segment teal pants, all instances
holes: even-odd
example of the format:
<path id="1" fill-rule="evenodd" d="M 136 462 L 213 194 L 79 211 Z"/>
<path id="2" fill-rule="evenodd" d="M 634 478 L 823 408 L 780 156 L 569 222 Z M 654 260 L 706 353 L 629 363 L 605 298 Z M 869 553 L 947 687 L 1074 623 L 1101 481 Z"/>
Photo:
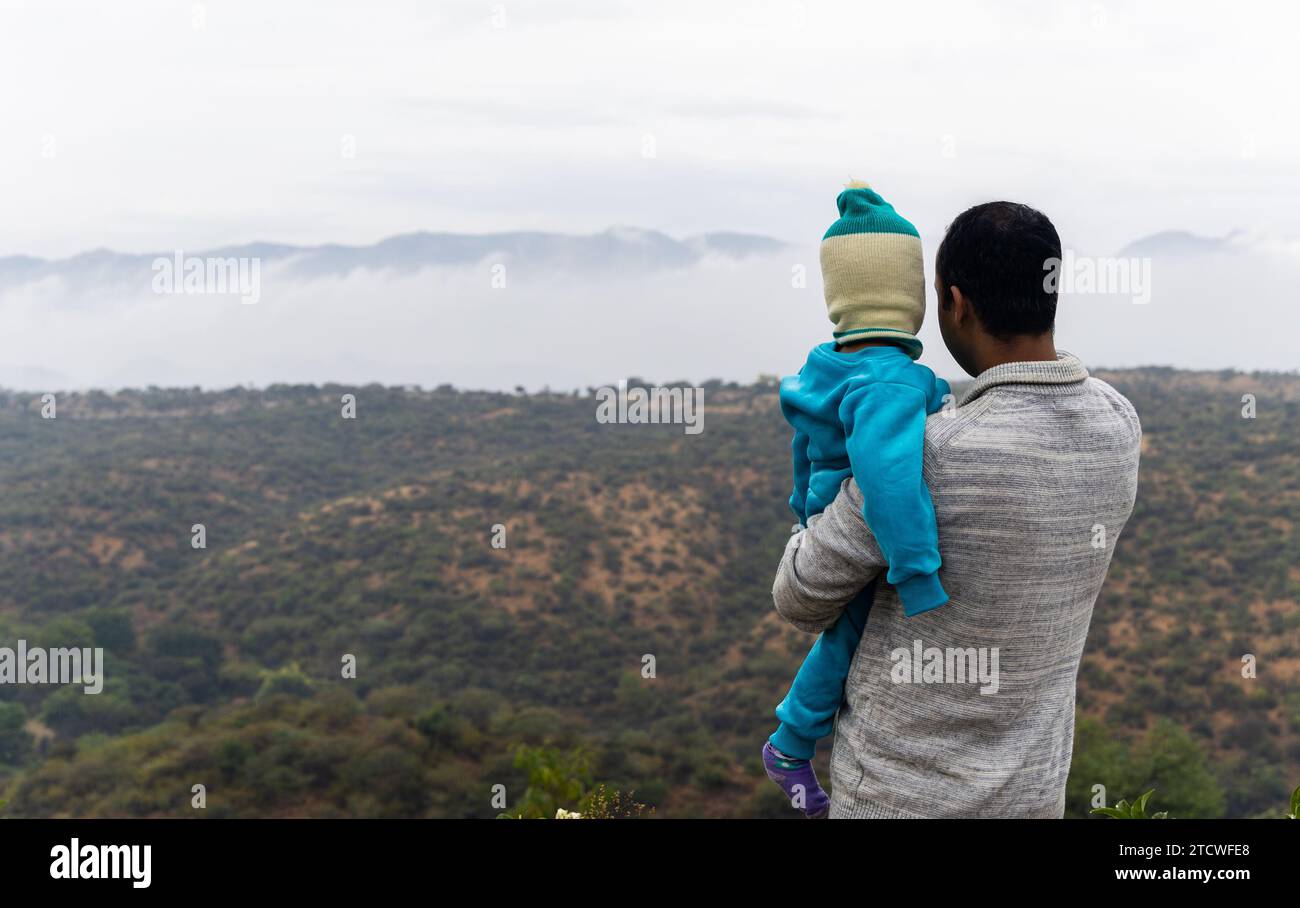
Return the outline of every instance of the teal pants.
<path id="1" fill-rule="evenodd" d="M 830 735 L 836 714 L 843 700 L 845 684 L 850 665 L 862 636 L 874 597 L 874 582 L 857 594 L 834 624 L 820 635 L 803 662 L 786 696 L 774 711 L 781 724 L 770 738 L 771 744 L 785 755 L 800 759 L 813 759 L 817 741 Z"/>

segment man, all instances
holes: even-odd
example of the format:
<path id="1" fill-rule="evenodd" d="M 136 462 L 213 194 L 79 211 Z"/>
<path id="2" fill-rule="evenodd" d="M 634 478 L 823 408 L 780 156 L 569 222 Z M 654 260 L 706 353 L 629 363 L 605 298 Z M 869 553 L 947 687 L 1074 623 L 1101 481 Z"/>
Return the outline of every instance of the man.
<path id="1" fill-rule="evenodd" d="M 941 581 L 951 600 L 940 609 L 905 618 L 896 591 L 881 578 L 872 611 L 848 675 L 831 757 L 831 818 L 1061 817 L 1072 748 L 1076 676 L 1091 615 L 1119 535 L 1135 503 L 1141 431 L 1136 413 L 1124 397 L 1088 372 L 1077 358 L 1054 349 L 1053 329 L 1057 299 L 1051 268 L 1062 256 L 1058 234 L 1045 215 L 1022 204 L 995 202 L 970 208 L 951 224 L 935 258 L 938 317 L 944 341 L 959 366 L 976 378 L 958 406 L 928 417 L 922 465 L 940 529 Z M 828 508 L 788 542 L 773 588 L 775 608 L 792 625 L 816 634 L 834 623 L 850 599 L 888 566 L 864 520 L 861 489 L 849 478 Z"/>

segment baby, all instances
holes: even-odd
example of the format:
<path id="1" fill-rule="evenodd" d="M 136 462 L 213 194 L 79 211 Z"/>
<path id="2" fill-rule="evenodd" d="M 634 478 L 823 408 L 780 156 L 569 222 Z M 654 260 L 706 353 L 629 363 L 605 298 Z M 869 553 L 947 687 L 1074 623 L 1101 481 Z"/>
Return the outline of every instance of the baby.
<path id="1" fill-rule="evenodd" d="M 886 580 L 895 587 L 907 617 L 940 607 L 949 600 L 936 574 L 940 566 L 934 508 L 921 474 L 926 417 L 940 409 L 951 389 L 928 368 L 915 362 L 923 348 L 916 335 L 924 318 L 925 299 L 921 244 L 917 230 L 865 183 L 853 182 L 836 200 L 840 216 L 823 237 L 820 254 L 826 302 L 835 340 L 814 347 L 798 375 L 782 379 L 779 403 L 793 429 L 794 490 L 789 502 L 803 527 L 832 502 L 845 478 L 854 476 L 864 496 L 864 517 L 889 565 Z M 846 677 L 873 602 L 874 581 L 846 606 L 844 613 L 813 645 L 776 713 L 781 723 L 762 748 L 765 771 L 807 817 L 820 819 L 829 812 L 829 800 L 811 765 L 817 740 L 829 734 L 843 695 Z"/>

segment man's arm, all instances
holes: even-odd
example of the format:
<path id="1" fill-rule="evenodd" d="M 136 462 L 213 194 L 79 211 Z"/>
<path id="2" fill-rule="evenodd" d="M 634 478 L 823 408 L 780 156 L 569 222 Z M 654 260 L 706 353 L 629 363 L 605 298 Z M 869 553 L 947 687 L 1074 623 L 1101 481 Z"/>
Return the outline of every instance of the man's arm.
<path id="1" fill-rule="evenodd" d="M 807 528 L 794 534 L 786 546 L 773 586 L 773 598 L 777 611 L 787 622 L 808 633 L 819 633 L 834 623 L 847 603 L 871 581 L 887 564 L 863 517 L 863 497 L 855 481 L 851 478 L 844 481 L 835 499 L 821 514 L 812 518 Z"/>

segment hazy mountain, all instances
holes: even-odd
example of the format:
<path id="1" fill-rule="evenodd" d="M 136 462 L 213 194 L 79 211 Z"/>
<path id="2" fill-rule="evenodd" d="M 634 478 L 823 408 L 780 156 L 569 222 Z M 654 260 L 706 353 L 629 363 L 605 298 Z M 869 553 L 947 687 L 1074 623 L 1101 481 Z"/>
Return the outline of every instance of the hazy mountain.
<path id="1" fill-rule="evenodd" d="M 783 242 L 769 237 L 730 232 L 709 233 L 678 240 L 660 232 L 629 227 L 612 227 L 598 234 L 580 235 L 525 231 L 481 235 L 421 232 L 392 236 L 370 245 L 357 246 L 334 244 L 307 246 L 258 242 L 206 250 L 183 250 L 185 255 L 206 258 L 259 258 L 264 265 L 284 263 L 286 274 L 296 277 L 342 277 L 359 270 L 410 273 L 426 267 L 471 265 L 494 260 L 533 269 L 593 272 L 615 269 L 657 270 L 690 267 L 711 256 L 739 259 L 770 254 L 786 246 Z M 49 260 L 22 255 L 0 257 L 0 289 L 57 277 L 74 289 L 149 281 L 155 258 L 173 258 L 175 250 L 135 254 L 99 249 L 62 259 Z"/>
<path id="2" fill-rule="evenodd" d="M 1189 257 L 1221 253 L 1233 253 L 1241 251 L 1246 247 L 1245 234 L 1238 230 L 1221 237 L 1205 237 L 1181 230 L 1167 230 L 1138 239 L 1121 248 L 1119 255 L 1123 257 Z"/>
<path id="3" fill-rule="evenodd" d="M 585 236 L 523 231 L 485 235 L 413 232 L 365 246 L 256 243 L 184 253 L 204 257 L 256 256 L 261 263 L 252 300 L 234 292 L 155 293 L 152 282 L 155 253 L 125 254 L 101 249 L 54 261 L 18 255 L 0 259 L 0 386 L 35 392 L 87 388 L 341 382 L 437 385 L 487 389 L 588 387 L 631 374 L 654 380 L 752 380 L 757 373 L 790 374 L 813 346 L 830 338 L 814 233 L 796 244 L 741 233 L 710 233 L 678 239 L 652 230 L 618 227 Z M 1300 280 L 1300 251 L 1292 240 L 1237 233 L 1213 239 L 1171 230 L 1129 243 L 1125 255 L 1151 257 L 1140 294 L 1070 290 L 1058 308 L 1057 343 L 1093 367 L 1155 364 L 1206 369 L 1293 370 L 1298 360 L 1288 331 L 1295 309 L 1278 289 Z M 946 379 L 965 377 L 944 348 L 932 310 L 921 327 L 925 363 Z M 1220 323 L 1226 302 L 1232 302 L 1234 331 L 1207 331 L 1204 326 Z M 927 287 L 933 282 L 933 239 L 926 249 Z"/>
<path id="4" fill-rule="evenodd" d="M 611 270 L 659 270 L 689 268 L 712 256 L 736 260 L 769 255 L 791 247 L 786 242 L 767 236 L 734 232 L 716 232 L 676 239 L 658 231 L 616 225 L 598 234 L 578 235 L 531 231 L 478 234 L 419 232 L 391 236 L 369 245 L 326 244 L 306 246 L 269 242 L 258 242 L 201 250 L 182 250 L 186 255 L 207 258 L 257 258 L 265 265 L 280 265 L 284 276 L 302 278 L 343 277 L 360 270 L 412 273 L 423 268 L 465 266 L 497 261 L 535 269 L 596 273 Z M 97 248 L 64 259 L 46 259 L 24 255 L 0 256 L 0 290 L 57 277 L 70 289 L 84 290 L 148 280 L 157 257 L 172 258 L 177 250 L 130 254 Z M 1259 245 L 1239 230 L 1220 237 L 1208 237 L 1181 230 L 1166 230 L 1137 239 L 1124 246 L 1118 254 L 1126 257 L 1185 258 L 1253 250 Z"/>

